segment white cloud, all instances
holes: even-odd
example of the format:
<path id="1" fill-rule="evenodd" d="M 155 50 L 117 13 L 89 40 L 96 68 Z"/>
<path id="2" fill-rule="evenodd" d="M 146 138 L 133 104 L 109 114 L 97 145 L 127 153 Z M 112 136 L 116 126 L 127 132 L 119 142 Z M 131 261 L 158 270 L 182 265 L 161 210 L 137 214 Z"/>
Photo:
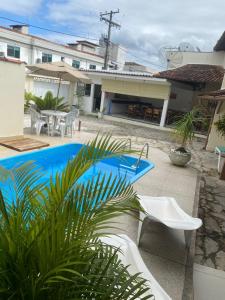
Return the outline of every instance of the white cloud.
<path id="1" fill-rule="evenodd" d="M 85 2 L 80 0 L 53 0 L 48 5 L 50 20 L 68 27 L 72 32 L 88 34 L 92 36 L 98 36 L 102 33 L 106 32 L 106 25 L 99 21 L 99 12 L 114 9 L 120 8 L 120 14 L 115 15 L 115 21 L 120 22 L 122 26 L 120 31 L 113 29 L 112 36 L 112 40 L 119 42 L 130 50 L 131 53 L 142 58 L 142 59 L 156 63 L 160 63 L 158 56 L 159 49 L 164 46 L 178 46 L 180 42 L 188 42 L 198 47 L 202 50 L 207 51 L 211 50 L 216 41 L 225 29 L 224 16 L 225 2 L 221 0 L 208 1 L 202 0 L 190 0 L 186 1 L 174 0 L 167 1 L 149 0 L 113 0 L 86 0 Z"/>
<path id="2" fill-rule="evenodd" d="M 37 12 L 37 11 L 40 7 L 42 0 L 3 0 L 1 1 L 0 2 L 0 11 L 6 11 L 4 12 L 12 13 L 18 15 L 28 16 L 32 14 Z"/>

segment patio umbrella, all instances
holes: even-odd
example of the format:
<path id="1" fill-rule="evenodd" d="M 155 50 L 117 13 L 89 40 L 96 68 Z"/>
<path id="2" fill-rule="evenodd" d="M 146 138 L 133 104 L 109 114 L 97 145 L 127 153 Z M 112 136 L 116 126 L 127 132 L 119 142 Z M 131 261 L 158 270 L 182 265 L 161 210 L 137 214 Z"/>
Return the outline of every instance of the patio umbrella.
<path id="1" fill-rule="evenodd" d="M 30 70 L 33 74 L 51 77 L 59 78 L 59 83 L 58 87 L 57 96 L 58 98 L 61 82 L 63 80 L 72 82 L 76 82 L 89 83 L 92 81 L 89 78 L 80 71 L 79 70 L 75 70 L 73 67 L 68 64 L 64 62 L 55 62 L 51 63 L 46 63 L 30 65 L 27 65 L 26 68 Z"/>

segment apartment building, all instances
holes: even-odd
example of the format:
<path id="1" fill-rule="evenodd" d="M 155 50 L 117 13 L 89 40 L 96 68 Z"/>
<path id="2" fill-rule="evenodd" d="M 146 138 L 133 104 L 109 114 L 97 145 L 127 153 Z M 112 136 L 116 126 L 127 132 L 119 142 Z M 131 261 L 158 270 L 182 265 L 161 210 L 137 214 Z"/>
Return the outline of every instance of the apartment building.
<path id="1" fill-rule="evenodd" d="M 29 64 L 63 61 L 77 69 L 81 69 L 101 70 L 104 64 L 104 60 L 102 56 L 98 54 L 97 49 L 98 45 L 96 45 L 87 41 L 80 41 L 66 45 L 59 44 L 40 37 L 29 34 L 29 27 L 25 25 L 13 25 L 9 28 L 0 26 L 0 57 L 5 57 L 11 59 L 19 60 Z M 43 96 L 47 90 L 50 90 L 56 94 L 58 81 L 56 79 L 48 78 L 34 75 L 27 72 L 25 86 L 26 90 L 30 91 L 39 96 Z M 69 89 L 69 82 L 62 82 L 61 95 L 66 98 L 68 97 Z"/>

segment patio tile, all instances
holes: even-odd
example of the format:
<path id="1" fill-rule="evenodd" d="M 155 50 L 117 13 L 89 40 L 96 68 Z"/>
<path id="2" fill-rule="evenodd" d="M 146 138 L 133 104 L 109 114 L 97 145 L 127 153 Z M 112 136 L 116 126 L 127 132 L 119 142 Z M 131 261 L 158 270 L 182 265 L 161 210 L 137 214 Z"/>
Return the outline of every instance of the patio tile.
<path id="1" fill-rule="evenodd" d="M 172 298 L 174 300 L 181 300 L 182 298 L 183 289 L 184 283 L 184 277 L 185 269 L 183 265 L 163 258 L 156 255 L 153 255 L 141 248 L 139 248 L 141 255 L 145 262 L 147 267 L 150 269 L 155 278 L 165 290 Z"/>

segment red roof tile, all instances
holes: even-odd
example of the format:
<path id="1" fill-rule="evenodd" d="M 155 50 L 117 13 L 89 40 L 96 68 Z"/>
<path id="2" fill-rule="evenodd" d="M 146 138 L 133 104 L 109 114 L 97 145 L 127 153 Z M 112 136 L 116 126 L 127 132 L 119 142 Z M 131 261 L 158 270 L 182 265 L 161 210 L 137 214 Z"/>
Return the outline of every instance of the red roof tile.
<path id="1" fill-rule="evenodd" d="M 215 65 L 195 64 L 188 64 L 181 67 L 179 67 L 175 69 L 163 71 L 153 75 L 155 76 L 153 77 L 163 78 L 182 82 L 197 83 L 222 83 L 222 82 L 225 72 L 224 68 L 220 66 Z"/>

